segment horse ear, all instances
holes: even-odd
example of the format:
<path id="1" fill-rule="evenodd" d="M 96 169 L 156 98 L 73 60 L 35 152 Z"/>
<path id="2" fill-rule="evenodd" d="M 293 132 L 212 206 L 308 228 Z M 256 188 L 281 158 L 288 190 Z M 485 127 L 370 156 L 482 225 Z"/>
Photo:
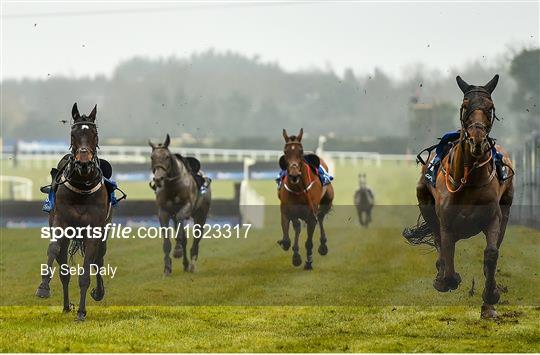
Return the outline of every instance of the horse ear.
<path id="1" fill-rule="evenodd" d="M 499 76 L 497 73 L 487 84 L 483 86 L 490 94 L 493 92 L 497 85 L 498 84 Z"/>
<path id="2" fill-rule="evenodd" d="M 168 147 L 170 143 L 170 137 L 168 133 L 166 136 L 165 142 L 164 140 L 163 146 L 166 148 L 168 148 Z"/>
<path id="3" fill-rule="evenodd" d="M 459 87 L 462 91 L 464 93 L 466 93 L 469 89 L 470 85 L 466 82 L 458 75 L 456 78 L 457 83 Z"/>
<path id="4" fill-rule="evenodd" d="M 149 140 L 148 139 L 148 143 L 151 148 L 154 149 L 156 148 L 155 144 L 154 144 Z"/>
<path id="5" fill-rule="evenodd" d="M 297 137 L 298 142 L 302 142 L 301 141 L 303 134 L 303 128 L 301 128 L 299 133 Z"/>
<path id="6" fill-rule="evenodd" d="M 91 122 L 95 122 L 97 111 L 97 103 L 95 106 L 88 117 Z"/>
<path id="7" fill-rule="evenodd" d="M 284 128 L 282 132 L 284 138 L 287 143 L 288 140 L 288 135 L 286 130 Z"/>
<path id="8" fill-rule="evenodd" d="M 72 108 L 72 116 L 73 120 L 78 120 L 80 117 L 79 111 L 78 110 L 77 103 L 74 103 L 73 107 Z"/>

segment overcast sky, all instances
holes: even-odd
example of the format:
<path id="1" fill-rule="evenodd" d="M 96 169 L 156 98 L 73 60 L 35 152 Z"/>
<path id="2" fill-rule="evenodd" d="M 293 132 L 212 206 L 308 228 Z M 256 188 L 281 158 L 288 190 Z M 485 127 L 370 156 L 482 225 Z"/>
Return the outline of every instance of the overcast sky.
<path id="1" fill-rule="evenodd" d="M 174 56 L 181 57 L 210 48 L 218 50 L 231 50 L 251 56 L 260 55 L 262 61 L 276 61 L 287 70 L 333 67 L 339 74 L 347 67 L 351 67 L 358 73 L 369 73 L 377 66 L 392 75 L 403 77 L 412 64 L 421 63 L 444 74 L 451 68 L 457 68 L 473 60 L 481 60 L 491 64 L 509 48 L 537 47 L 539 42 L 539 2 L 429 2 L 387 3 L 358 2 L 322 3 L 318 2 L 298 3 L 187 3 L 171 2 L 85 3 L 37 2 L 27 3 L 2 1 L 2 73 L 4 79 L 26 77 L 45 78 L 49 75 L 84 76 L 109 75 L 119 62 L 134 56 L 145 56 L 153 58 Z"/>

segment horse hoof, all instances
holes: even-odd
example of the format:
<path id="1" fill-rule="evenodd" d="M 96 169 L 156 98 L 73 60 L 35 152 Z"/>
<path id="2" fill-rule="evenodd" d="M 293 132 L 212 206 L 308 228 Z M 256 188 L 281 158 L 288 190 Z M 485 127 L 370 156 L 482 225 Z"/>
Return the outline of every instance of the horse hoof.
<path id="1" fill-rule="evenodd" d="M 493 305 L 485 304 L 483 304 L 481 308 L 481 319 L 494 319 L 498 318 L 498 315 Z"/>
<path id="2" fill-rule="evenodd" d="M 81 322 L 84 321 L 85 321 L 86 316 L 86 312 L 84 312 L 78 311 L 77 315 L 77 319 L 76 320 Z"/>
<path id="3" fill-rule="evenodd" d="M 284 251 L 288 251 L 289 250 L 291 245 L 291 241 L 290 240 L 282 239 L 277 242 L 282 248 Z"/>
<path id="4" fill-rule="evenodd" d="M 184 264 L 183 267 L 183 271 L 185 272 L 189 272 L 189 264 Z"/>
<path id="5" fill-rule="evenodd" d="M 313 269 L 312 264 L 311 262 L 306 262 L 304 266 L 304 270 L 311 270 Z"/>
<path id="6" fill-rule="evenodd" d="M 99 301 L 103 300 L 105 292 L 105 290 L 106 289 L 102 288 L 98 290 L 97 288 L 93 288 L 91 292 L 91 296 L 95 301 Z"/>
<path id="7" fill-rule="evenodd" d="M 300 254 L 293 254 L 292 260 L 292 264 L 296 267 L 301 265 L 302 264 L 302 260 Z"/>
<path id="8" fill-rule="evenodd" d="M 68 307 L 66 308 L 65 306 L 63 309 L 63 313 L 70 313 L 75 307 L 76 306 L 72 303 L 69 303 Z"/>
<path id="9" fill-rule="evenodd" d="M 323 256 L 327 255 L 328 251 L 328 248 L 326 244 L 321 244 L 318 249 L 318 253 L 322 256 Z"/>
<path id="10" fill-rule="evenodd" d="M 189 271 L 191 273 L 195 273 L 196 268 L 195 265 L 196 264 L 191 263 L 189 266 L 188 272 Z"/>
<path id="11" fill-rule="evenodd" d="M 51 294 L 50 290 L 51 289 L 47 287 L 47 288 L 41 286 L 41 285 L 37 288 L 36 292 L 36 296 L 40 298 L 49 298 Z"/>
<path id="12" fill-rule="evenodd" d="M 493 305 L 498 303 L 500 299 L 500 294 L 496 287 L 495 287 L 491 293 L 486 292 L 486 290 L 485 288 L 482 294 L 482 298 L 485 304 L 489 305 Z"/>
<path id="13" fill-rule="evenodd" d="M 172 270 L 170 268 L 166 267 L 164 269 L 164 276 L 170 276 L 172 272 Z"/>
<path id="14" fill-rule="evenodd" d="M 179 257 L 180 259 L 183 255 L 183 250 L 180 248 L 175 248 L 174 252 L 173 253 L 173 257 L 178 259 Z"/>
<path id="15" fill-rule="evenodd" d="M 433 285 L 436 290 L 440 292 L 447 292 L 451 290 L 454 290 L 458 288 L 461 282 L 461 278 L 459 274 L 455 273 L 453 277 L 448 278 L 444 278 L 436 277 L 435 281 L 434 281 Z"/>

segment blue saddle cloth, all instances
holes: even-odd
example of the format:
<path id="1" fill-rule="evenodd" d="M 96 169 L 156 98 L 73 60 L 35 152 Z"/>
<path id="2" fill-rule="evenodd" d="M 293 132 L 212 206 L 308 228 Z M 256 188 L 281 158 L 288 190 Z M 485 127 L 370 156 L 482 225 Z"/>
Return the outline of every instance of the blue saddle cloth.
<path id="1" fill-rule="evenodd" d="M 323 186 L 325 186 L 329 184 L 333 181 L 334 177 L 327 172 L 320 164 L 317 169 L 317 174 Z M 278 186 L 278 190 L 280 188 L 283 180 L 287 174 L 287 170 L 281 170 L 275 180 Z"/>
<path id="2" fill-rule="evenodd" d="M 118 188 L 116 181 L 103 177 L 104 183 L 108 193 L 108 200 L 112 207 L 117 207 L 119 201 L 116 196 L 115 192 Z M 48 213 L 54 209 L 55 203 L 55 192 L 52 188 L 48 193 L 46 198 L 43 204 L 42 210 Z"/>
<path id="3" fill-rule="evenodd" d="M 427 183 L 435 186 L 437 174 L 442 161 L 448 152 L 452 142 L 458 140 L 460 136 L 460 130 L 448 132 L 442 136 L 435 149 L 435 155 L 429 163 L 426 173 L 424 177 Z M 506 179 L 508 175 L 503 163 L 503 155 L 497 151 L 495 147 L 492 147 L 492 152 L 494 167 L 497 171 L 498 180 L 502 181 Z"/>

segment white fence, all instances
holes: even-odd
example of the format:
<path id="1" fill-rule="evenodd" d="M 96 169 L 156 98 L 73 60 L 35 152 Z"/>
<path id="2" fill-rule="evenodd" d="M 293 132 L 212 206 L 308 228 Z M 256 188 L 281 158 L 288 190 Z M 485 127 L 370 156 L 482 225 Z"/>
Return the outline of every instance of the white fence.
<path id="1" fill-rule="evenodd" d="M 235 149 L 205 148 L 171 147 L 172 150 L 187 156 L 193 156 L 203 161 L 226 161 L 242 162 L 246 157 L 256 161 L 276 161 L 284 153 L 280 150 Z M 416 158 L 412 155 L 384 154 L 373 152 L 331 151 L 324 151 L 324 155 L 337 163 L 344 164 L 344 163 L 380 166 L 383 161 L 391 161 L 397 163 L 407 163 L 414 162 Z M 19 142 L 15 154 L 10 152 L 3 152 L 3 158 L 9 157 L 17 161 L 58 161 L 60 157 L 69 152 L 67 148 L 60 145 L 42 145 L 35 143 Z M 99 151 L 99 156 L 112 162 L 149 162 L 151 148 L 147 146 L 102 146 Z"/>

